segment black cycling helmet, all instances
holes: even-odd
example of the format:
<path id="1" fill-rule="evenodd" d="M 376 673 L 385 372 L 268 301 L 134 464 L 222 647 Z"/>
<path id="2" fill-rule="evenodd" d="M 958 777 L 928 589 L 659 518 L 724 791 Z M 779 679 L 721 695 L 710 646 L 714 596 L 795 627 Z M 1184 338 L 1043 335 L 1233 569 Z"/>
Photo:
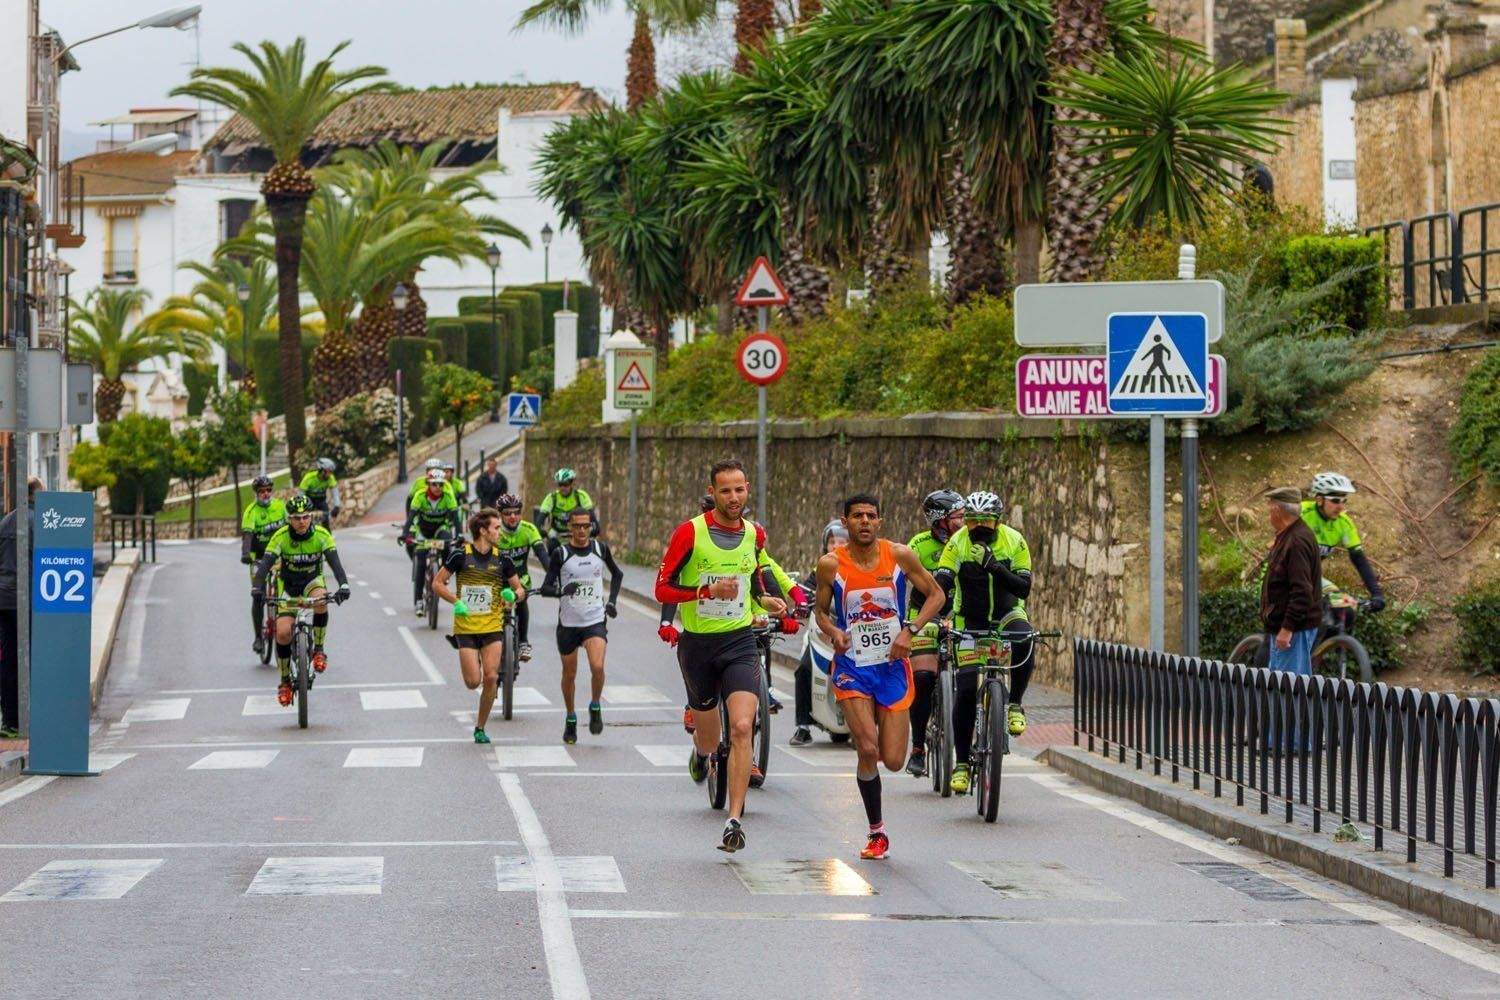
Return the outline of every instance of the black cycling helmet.
<path id="1" fill-rule="evenodd" d="M 304 494 L 299 493 L 288 500 L 285 506 L 288 517 L 311 514 L 314 509 L 311 500 Z"/>
<path id="2" fill-rule="evenodd" d="M 253 490 L 258 491 L 264 489 L 274 489 L 274 483 L 270 476 L 264 475 L 258 475 L 253 480 L 251 485 Z"/>
<path id="3" fill-rule="evenodd" d="M 500 511 L 511 510 L 520 510 L 522 506 L 522 502 L 520 498 L 514 494 L 507 493 L 500 496 L 496 503 L 496 509 Z"/>
<path id="4" fill-rule="evenodd" d="M 700 512 L 707 513 L 715 508 L 715 502 L 712 493 L 707 492 L 699 499 Z"/>
<path id="5" fill-rule="evenodd" d="M 922 515 L 929 524 L 934 524 L 956 512 L 963 510 L 965 506 L 965 498 L 956 491 L 949 489 L 941 489 L 930 493 L 922 500 Z"/>

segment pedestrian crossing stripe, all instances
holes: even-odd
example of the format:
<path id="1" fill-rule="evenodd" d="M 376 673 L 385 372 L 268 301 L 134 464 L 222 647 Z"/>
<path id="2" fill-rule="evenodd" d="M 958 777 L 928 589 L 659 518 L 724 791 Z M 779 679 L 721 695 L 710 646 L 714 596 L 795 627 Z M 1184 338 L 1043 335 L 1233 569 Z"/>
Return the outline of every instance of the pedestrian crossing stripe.
<path id="1" fill-rule="evenodd" d="M 1202 314 L 1124 313 L 1109 316 L 1108 342 L 1109 410 L 1118 413 L 1203 413 L 1207 408 L 1207 323 Z"/>

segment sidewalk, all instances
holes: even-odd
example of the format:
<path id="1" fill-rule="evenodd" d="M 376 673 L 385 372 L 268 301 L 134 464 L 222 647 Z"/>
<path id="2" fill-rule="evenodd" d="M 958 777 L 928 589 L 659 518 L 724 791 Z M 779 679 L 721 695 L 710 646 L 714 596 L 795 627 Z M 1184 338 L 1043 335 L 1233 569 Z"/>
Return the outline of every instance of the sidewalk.
<path id="1" fill-rule="evenodd" d="M 404 520 L 407 501 L 413 481 L 423 474 L 423 462 L 409 463 L 408 482 L 395 484 L 385 491 L 360 521 L 361 525 L 382 525 Z M 465 461 L 476 460 L 481 450 L 490 455 L 518 440 L 519 430 L 502 422 L 485 424 L 465 437 L 462 443 Z M 499 470 L 505 474 L 513 492 L 521 487 L 523 451 L 515 447 L 501 462 Z M 439 457 L 454 459 L 455 448 L 450 446 L 437 453 Z"/>

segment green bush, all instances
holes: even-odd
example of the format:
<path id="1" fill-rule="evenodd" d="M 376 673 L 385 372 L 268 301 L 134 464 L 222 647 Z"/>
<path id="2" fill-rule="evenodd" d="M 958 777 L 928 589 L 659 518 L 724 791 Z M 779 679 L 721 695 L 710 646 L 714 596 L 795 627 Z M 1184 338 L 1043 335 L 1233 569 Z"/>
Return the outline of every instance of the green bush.
<path id="1" fill-rule="evenodd" d="M 543 301 L 541 293 L 529 288 L 514 288 L 503 292 L 500 297 L 502 302 L 513 301 L 521 306 L 522 329 L 525 347 L 523 357 L 542 345 L 544 337 Z"/>
<path id="2" fill-rule="evenodd" d="M 1222 660 L 1226 658 L 1243 637 L 1263 631 L 1260 615 L 1260 596 L 1258 588 L 1245 586 L 1232 586 L 1202 591 L 1199 601 L 1200 627 L 1200 652 L 1205 658 Z"/>
<path id="3" fill-rule="evenodd" d="M 1453 611 L 1460 627 L 1459 650 L 1465 669 L 1492 674 L 1500 673 L 1500 579 L 1469 589 L 1454 603 Z"/>
<path id="4" fill-rule="evenodd" d="M 1349 274 L 1348 280 L 1339 282 L 1335 292 L 1309 305 L 1312 315 L 1333 327 L 1361 331 L 1377 324 L 1385 312 L 1387 294 L 1383 266 L 1383 241 L 1375 237 L 1307 235 L 1290 240 L 1282 253 L 1287 287 L 1293 291 L 1312 289 L 1340 274 Z"/>
<path id="5" fill-rule="evenodd" d="M 499 352 L 503 337 L 505 319 L 497 314 L 495 324 L 491 324 L 489 317 L 464 317 L 458 320 L 465 332 L 466 344 L 465 364 L 470 369 L 492 379 L 496 378 L 497 371 L 503 376 L 503 359 Z"/>
<path id="6" fill-rule="evenodd" d="M 563 282 L 549 282 L 523 286 L 542 294 L 543 344 L 550 345 L 554 340 L 554 312 L 567 307 L 578 313 L 578 348 L 580 358 L 598 357 L 601 315 L 601 305 L 599 293 L 593 286 L 577 282 L 568 282 L 568 300 L 565 307 L 563 299 Z"/>
<path id="7" fill-rule="evenodd" d="M 433 326 L 431 335 L 440 341 L 443 345 L 445 361 L 466 366 L 468 357 L 466 328 L 462 323 L 450 320 Z"/>
<path id="8" fill-rule="evenodd" d="M 173 469 L 174 442 L 170 421 L 133 412 L 99 428 L 106 468 L 117 478 L 109 490 L 111 509 L 117 513 L 154 513 L 161 509 L 169 488 Z"/>
<path id="9" fill-rule="evenodd" d="M 392 389 L 382 387 L 371 393 L 359 393 L 347 398 L 320 414 L 307 442 L 308 454 L 334 459 L 340 477 L 358 475 L 389 457 L 394 451 L 396 443 L 397 399 Z"/>
<path id="10" fill-rule="evenodd" d="M 405 399 L 409 421 L 408 436 L 414 438 L 426 435 L 429 425 L 424 408 L 424 372 L 429 365 L 442 363 L 442 342 L 434 338 L 393 337 L 388 342 L 387 351 L 393 375 L 398 369 L 403 371 L 402 395 Z"/>
<path id="11" fill-rule="evenodd" d="M 545 345 L 529 354 L 524 366 L 507 385 L 501 388 L 502 393 L 513 391 L 532 391 L 540 393 L 545 398 L 551 394 L 553 382 L 554 353 L 553 346 Z"/>
<path id="12" fill-rule="evenodd" d="M 1375 674 L 1402 667 L 1408 647 L 1408 638 L 1428 617 L 1427 608 L 1414 602 L 1398 607 L 1394 603 L 1378 614 L 1362 614 L 1357 617 L 1353 634 L 1367 650 Z"/>
<path id="13" fill-rule="evenodd" d="M 279 339 L 274 333 L 254 336 L 251 341 L 251 350 L 258 394 L 270 417 L 284 413 L 284 406 L 280 373 Z M 306 388 L 311 385 L 312 357 L 320 339 L 310 334 L 304 334 L 302 340 L 302 365 Z"/>
<path id="14" fill-rule="evenodd" d="M 581 370 L 573 383 L 552 393 L 543 408 L 543 417 L 549 427 L 570 428 L 581 428 L 599 423 L 605 394 L 602 363 L 594 363 Z"/>
<path id="15" fill-rule="evenodd" d="M 203 362 L 188 362 L 183 365 L 183 379 L 188 392 L 188 406 L 187 411 L 189 416 L 198 416 L 202 414 L 211 393 L 217 388 L 218 378 L 218 366 L 211 363 Z"/>
<path id="16" fill-rule="evenodd" d="M 1460 398 L 1458 417 L 1450 435 L 1450 446 L 1459 465 L 1469 474 L 1483 473 L 1491 484 L 1500 484 L 1500 349 L 1492 348 L 1486 350 L 1477 366 L 1471 370 L 1465 379 Z"/>

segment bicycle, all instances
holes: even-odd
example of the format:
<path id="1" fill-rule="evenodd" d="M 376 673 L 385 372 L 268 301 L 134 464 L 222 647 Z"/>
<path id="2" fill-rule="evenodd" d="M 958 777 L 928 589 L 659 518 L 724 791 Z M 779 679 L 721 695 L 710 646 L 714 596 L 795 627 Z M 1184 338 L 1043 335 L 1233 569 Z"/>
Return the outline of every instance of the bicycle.
<path id="1" fill-rule="evenodd" d="M 502 627 L 502 657 L 500 675 L 502 718 L 506 721 L 512 720 L 514 705 L 514 687 L 518 669 L 518 626 L 514 603 L 506 603 L 504 610 L 504 619 Z"/>
<path id="2" fill-rule="evenodd" d="M 272 602 L 268 600 L 265 603 L 264 619 L 262 625 L 262 647 L 260 655 L 260 662 L 264 665 L 269 665 L 274 651 L 276 627 L 276 610 Z"/>
<path id="3" fill-rule="evenodd" d="M 1014 641 L 1032 640 L 1034 656 L 1036 642 L 1045 645 L 1045 639 L 1061 637 L 1061 632 L 1032 630 L 1026 634 L 1007 633 L 1000 629 L 982 630 L 958 629 L 943 624 L 940 628 L 940 645 L 948 646 L 952 664 L 958 661 L 951 649 L 957 639 L 971 639 L 983 650 L 984 660 L 978 665 L 980 690 L 976 706 L 974 735 L 968 761 L 971 776 L 978 776 L 978 781 L 971 780 L 968 794 L 975 794 L 977 812 L 989 824 L 997 820 L 1004 756 L 1010 752 L 1006 708 L 1008 704 L 1008 675 L 1018 664 L 1009 663 Z"/>
<path id="4" fill-rule="evenodd" d="M 1350 679 L 1351 672 L 1357 675 L 1353 679 L 1365 683 L 1373 683 L 1374 675 L 1368 651 L 1350 632 L 1356 612 L 1365 612 L 1370 602 L 1357 599 L 1325 579 L 1322 586 L 1322 624 L 1315 639 L 1311 655 L 1312 670 L 1316 673 L 1341 679 Z M 1228 662 L 1267 668 L 1270 649 L 1264 634 L 1251 634 L 1240 640 L 1227 657 Z"/>
<path id="5" fill-rule="evenodd" d="M 927 764 L 935 792 L 946 798 L 952 796 L 951 781 L 954 766 L 955 742 L 953 732 L 952 709 L 955 694 L 951 652 L 947 643 L 940 641 L 938 649 L 938 670 L 932 693 L 932 705 L 925 733 Z"/>
<path id="6" fill-rule="evenodd" d="M 429 557 L 426 561 L 421 598 L 429 629 L 436 630 L 438 626 L 438 617 L 439 599 L 433 587 L 434 580 L 441 563 L 441 555 L 437 558 Z M 416 552 L 440 553 L 446 549 L 449 540 L 439 538 L 433 539 L 414 537 L 411 543 L 413 559 Z M 405 544 L 402 538 L 398 538 L 398 542 Z"/>
<path id="7" fill-rule="evenodd" d="M 293 608 L 296 612 L 291 646 L 294 696 L 297 706 L 299 728 L 306 729 L 308 725 L 309 711 L 309 694 L 313 683 L 314 673 L 311 662 L 314 645 L 312 619 L 317 605 L 322 604 L 326 610 L 327 606 L 337 603 L 333 595 L 329 594 L 316 599 L 281 596 L 268 598 L 267 605 L 276 609 Z"/>
<path id="8" fill-rule="evenodd" d="M 772 643 L 782 634 L 778 620 L 758 617 L 751 625 L 762 667 L 758 696 L 758 708 L 753 726 L 751 751 L 752 763 L 759 766 L 762 776 L 758 781 L 752 773 L 750 785 L 756 788 L 763 787 L 769 764 L 770 742 L 770 711 L 768 694 Z M 705 783 L 711 810 L 723 809 L 727 796 L 728 764 L 730 749 L 727 699 L 721 697 L 717 707 L 720 725 L 720 741 L 711 759 L 709 776 Z"/>

